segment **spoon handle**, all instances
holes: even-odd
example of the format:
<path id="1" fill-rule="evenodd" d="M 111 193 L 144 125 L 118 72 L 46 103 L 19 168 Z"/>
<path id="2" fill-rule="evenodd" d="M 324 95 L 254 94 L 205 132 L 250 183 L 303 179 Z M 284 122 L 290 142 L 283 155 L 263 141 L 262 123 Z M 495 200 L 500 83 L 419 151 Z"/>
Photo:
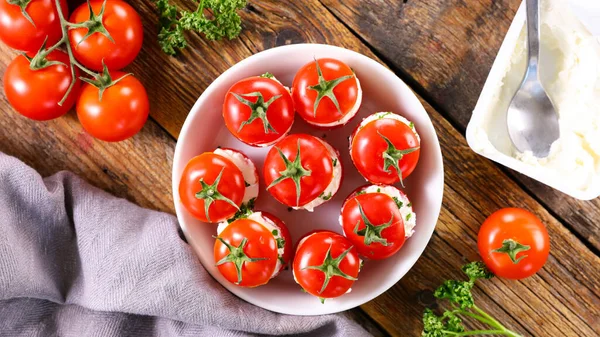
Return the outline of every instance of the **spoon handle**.
<path id="1" fill-rule="evenodd" d="M 535 76 L 536 80 L 538 77 L 538 69 L 540 46 L 540 39 L 539 0 L 526 0 L 527 24 L 528 42 L 529 76 Z"/>

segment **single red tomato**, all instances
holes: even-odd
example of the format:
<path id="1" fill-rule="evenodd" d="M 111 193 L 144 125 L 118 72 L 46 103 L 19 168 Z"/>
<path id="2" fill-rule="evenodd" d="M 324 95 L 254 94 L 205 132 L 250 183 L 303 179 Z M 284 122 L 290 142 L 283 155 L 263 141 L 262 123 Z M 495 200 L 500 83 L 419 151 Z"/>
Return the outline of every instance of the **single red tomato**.
<path id="1" fill-rule="evenodd" d="M 291 96 L 287 89 L 279 82 L 271 78 L 257 76 L 244 79 L 238 82 L 231 87 L 226 95 L 223 107 L 223 115 L 227 128 L 236 138 L 245 143 L 254 146 L 268 146 L 285 137 L 291 128 L 294 120 L 294 108 Z"/>
<path id="2" fill-rule="evenodd" d="M 545 227 L 537 217 L 528 211 L 517 208 L 505 208 L 495 212 L 487 218 L 480 228 L 478 236 L 478 244 L 479 252 L 486 266 L 497 276 L 510 279 L 521 279 L 531 276 L 543 267 L 547 260 L 549 253 L 550 245 L 548 233 Z"/>
<path id="3" fill-rule="evenodd" d="M 273 214 L 264 211 L 261 212 L 262 216 L 272 222 L 276 226 L 276 230 L 272 230 L 272 234 L 276 237 L 277 246 L 279 250 L 283 248 L 283 254 L 279 254 L 278 257 L 281 263 L 280 269 L 276 272 L 278 273 L 287 267 L 291 260 L 293 255 L 293 243 L 290 232 L 284 222 Z"/>
<path id="4" fill-rule="evenodd" d="M 137 56 L 142 46 L 143 38 L 142 22 L 137 12 L 126 2 L 118 0 L 94 0 L 90 3 L 94 15 L 99 16 L 104 6 L 101 21 L 110 38 L 101 32 L 95 32 L 91 35 L 86 37 L 89 29 L 83 28 L 70 29 L 68 34 L 75 58 L 85 66 L 96 71 L 103 71 L 103 60 L 109 70 L 119 70 L 130 64 Z M 81 23 L 90 19 L 90 10 L 87 4 L 81 4 L 72 14 L 69 21 L 73 23 Z"/>
<path id="5" fill-rule="evenodd" d="M 339 166 L 339 161 L 336 154 L 331 151 L 324 142 L 313 136 L 305 134 L 294 134 L 286 137 L 274 145 L 268 153 L 264 165 L 264 176 L 268 191 L 280 202 L 286 205 L 300 208 L 320 197 L 325 197 L 328 201 L 337 191 L 337 187 L 327 196 L 322 195 L 333 179 L 341 179 L 341 174 L 334 176 L 334 163 Z"/>
<path id="6" fill-rule="evenodd" d="M 398 205 L 392 197 L 384 193 L 376 193 L 363 193 L 359 194 L 355 193 L 349 196 L 342 207 L 340 219 L 344 234 L 352 243 L 361 255 L 370 259 L 383 259 L 391 256 L 400 250 L 405 241 L 405 233 L 404 222 Z"/>
<path id="7" fill-rule="evenodd" d="M 292 87 L 292 96 L 296 110 L 304 120 L 313 125 L 320 127 L 332 127 L 344 125 L 358 112 L 362 98 L 362 93 L 359 82 L 351 68 L 341 61 L 330 58 L 322 58 L 309 63 L 302 67 L 295 76 Z"/>
<path id="8" fill-rule="evenodd" d="M 277 243 L 272 233 L 265 227 L 261 224 L 251 219 L 243 218 L 234 221 L 225 228 L 219 235 L 215 242 L 214 251 L 214 259 L 220 273 L 230 282 L 240 286 L 249 287 L 254 287 L 266 284 L 276 272 L 276 267 L 278 259 Z"/>
<path id="9" fill-rule="evenodd" d="M 353 162 L 360 174 L 371 183 L 391 185 L 398 182 L 402 182 L 415 170 L 420 154 L 420 139 L 412 123 L 400 116 L 389 112 L 377 113 L 367 118 L 358 126 L 350 140 L 350 153 Z"/>
<path id="10" fill-rule="evenodd" d="M 318 231 L 304 238 L 298 245 L 293 264 L 293 272 L 296 282 L 308 293 L 322 299 L 338 297 L 346 293 L 357 279 L 361 263 L 357 251 L 349 240 L 339 234 L 328 231 Z"/>
<path id="11" fill-rule="evenodd" d="M 57 43 L 62 37 L 62 33 L 61 26 L 55 0 L 32 0 L 27 3 L 23 0 L 25 12 L 24 14 L 19 5 L 13 4 L 9 4 L 7 0 L 0 0 L 0 40 L 13 49 L 29 52 L 37 52 L 46 38 L 46 46 L 49 47 Z M 64 17 L 68 17 L 68 8 L 66 0 L 60 0 L 61 10 Z"/>
<path id="12" fill-rule="evenodd" d="M 15 110 L 24 116 L 34 120 L 44 121 L 60 117 L 69 111 L 74 104 L 79 91 L 80 81 L 77 77 L 71 91 L 62 105 L 59 105 L 71 83 L 72 79 L 68 55 L 62 51 L 56 50 L 47 55 L 47 61 L 62 61 L 65 65 L 53 65 L 37 70 L 31 70 L 29 61 L 22 55 L 17 56 L 8 66 L 4 75 L 3 84 L 6 97 Z"/>
<path id="13" fill-rule="evenodd" d="M 229 219 L 235 215 L 242 203 L 245 191 L 245 183 L 243 175 L 239 168 L 229 159 L 211 152 L 206 152 L 191 159 L 184 169 L 179 186 L 179 196 L 184 207 L 195 217 L 203 222 L 217 223 Z"/>
<path id="14" fill-rule="evenodd" d="M 110 71 L 110 77 L 117 83 L 105 89 L 100 99 L 99 89 L 92 84 L 86 83 L 82 86 L 81 93 L 77 101 L 76 109 L 79 120 L 85 130 L 94 137 L 104 141 L 112 142 L 121 141 L 131 137 L 139 132 L 145 124 L 149 114 L 149 103 L 147 94 L 143 85 L 134 76 L 116 71 Z"/>

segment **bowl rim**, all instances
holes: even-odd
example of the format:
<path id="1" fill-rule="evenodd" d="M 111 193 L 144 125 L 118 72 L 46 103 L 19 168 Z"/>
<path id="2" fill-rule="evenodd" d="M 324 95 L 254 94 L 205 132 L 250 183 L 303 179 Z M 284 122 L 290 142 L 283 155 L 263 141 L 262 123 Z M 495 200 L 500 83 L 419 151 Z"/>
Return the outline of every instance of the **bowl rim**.
<path id="1" fill-rule="evenodd" d="M 176 145 L 173 157 L 172 178 L 172 189 L 178 223 L 187 240 L 190 241 L 184 221 L 180 214 L 183 210 L 179 204 L 178 187 L 180 178 L 177 174 L 186 163 L 180 163 L 179 159 L 183 150 L 183 141 L 192 128 L 192 116 L 198 113 L 203 102 L 211 97 L 216 89 L 223 82 L 227 81 L 230 76 L 251 62 L 259 62 L 281 53 L 295 50 L 299 52 L 306 48 L 314 48 L 315 52 L 344 53 L 360 59 L 365 62 L 367 68 L 379 68 L 387 77 L 382 81 L 391 82 L 408 90 L 414 99 L 418 101 L 419 110 L 416 114 L 423 114 L 426 123 L 419 125 L 420 129 L 427 128 L 429 133 L 433 136 L 433 152 L 434 162 L 440 169 L 436 172 L 439 183 L 435 196 L 435 208 L 428 210 L 435 220 L 433 225 L 425 231 L 426 239 L 422 247 L 418 247 L 407 264 L 406 270 L 386 279 L 378 289 L 354 301 L 348 301 L 343 304 L 333 307 L 327 310 L 297 312 L 286 310 L 271 304 L 267 301 L 257 305 L 252 297 L 243 291 L 244 289 L 231 284 L 223 283 L 205 267 L 206 271 L 225 288 L 238 297 L 252 304 L 270 311 L 286 314 L 308 316 L 337 313 L 354 308 L 372 300 L 388 290 L 398 282 L 406 275 L 422 255 L 430 241 L 438 222 L 443 200 L 444 182 L 444 165 L 438 137 L 430 117 L 418 97 L 411 88 L 387 67 L 369 57 L 355 51 L 333 45 L 310 43 L 279 46 L 256 53 L 240 61 L 219 75 L 202 93 L 191 108 L 180 132 Z"/>

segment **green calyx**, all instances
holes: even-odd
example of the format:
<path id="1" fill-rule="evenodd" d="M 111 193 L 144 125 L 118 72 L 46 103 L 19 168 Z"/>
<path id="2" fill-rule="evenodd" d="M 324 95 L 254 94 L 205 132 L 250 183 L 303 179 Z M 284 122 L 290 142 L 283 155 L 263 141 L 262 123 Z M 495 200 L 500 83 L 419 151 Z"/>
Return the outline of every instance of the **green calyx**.
<path id="1" fill-rule="evenodd" d="M 261 92 L 251 92 L 253 93 L 244 94 L 240 95 L 235 93 L 231 93 L 239 102 L 251 108 L 251 113 L 250 117 L 241 124 L 238 130 L 239 133 L 244 126 L 249 124 L 253 122 L 254 120 L 259 119 L 263 122 L 264 130 L 265 134 L 272 132 L 276 134 L 278 133 L 272 126 L 267 118 L 267 111 L 270 105 L 276 100 L 282 96 L 278 95 L 271 97 L 266 103 L 263 96 Z M 255 103 L 243 97 L 258 97 Z"/>
<path id="2" fill-rule="evenodd" d="M 326 80 L 323 76 L 322 71 L 319 64 L 315 58 L 315 62 L 319 81 L 317 85 L 309 86 L 308 89 L 317 91 L 317 98 L 314 103 L 314 116 L 316 117 L 318 107 L 321 101 L 324 97 L 328 97 L 334 104 L 339 112 L 342 113 L 337 99 L 333 91 L 337 85 L 338 85 L 342 82 L 354 77 L 354 75 L 350 75 L 342 76 L 332 80 Z"/>
<path id="3" fill-rule="evenodd" d="M 27 11 L 26 12 L 27 7 L 32 0 L 7 0 L 7 4 L 14 5 L 19 7 L 22 14 L 35 28 L 36 26 L 34 22 Z"/>
<path id="4" fill-rule="evenodd" d="M 503 240 L 501 247 L 491 251 L 497 253 L 506 253 L 510 258 L 513 264 L 517 264 L 523 259 L 529 255 L 523 255 L 517 259 L 516 256 L 518 253 L 530 250 L 531 247 L 527 245 L 523 245 L 516 241 L 512 239 Z"/>
<path id="5" fill-rule="evenodd" d="M 218 185 L 222 177 L 225 168 L 222 168 L 219 174 L 215 180 L 211 185 L 207 184 L 203 179 L 200 179 L 200 183 L 203 189 L 196 193 L 195 198 L 204 200 L 204 204 L 206 217 L 209 222 L 211 221 L 209 213 L 209 209 L 213 202 L 219 200 L 227 202 L 238 210 L 239 208 L 232 200 L 222 195 L 218 190 Z"/>
<path id="6" fill-rule="evenodd" d="M 69 23 L 69 29 L 86 28 L 87 32 L 85 36 L 76 44 L 78 45 L 87 39 L 87 38 L 95 33 L 99 33 L 103 35 L 107 38 L 114 43 L 114 40 L 110 34 L 104 26 L 103 21 L 103 17 L 105 10 L 106 0 L 104 0 L 100 12 L 97 14 L 94 13 L 91 6 L 91 2 L 87 1 L 88 8 L 90 13 L 89 20 L 79 23 Z"/>
<path id="7" fill-rule="evenodd" d="M 88 78 L 84 77 L 80 77 L 81 80 L 85 82 L 90 84 L 99 89 L 99 100 L 101 102 L 104 91 L 110 87 L 116 84 L 127 76 L 132 75 L 130 72 L 117 79 L 113 80 L 106 65 L 105 65 L 103 61 L 103 72 L 95 75 L 93 79 Z"/>
<path id="8" fill-rule="evenodd" d="M 364 236 L 364 245 L 368 246 L 375 242 L 380 244 L 384 246 L 388 246 L 387 239 L 383 238 L 381 234 L 383 230 L 391 226 L 393 219 L 393 215 L 387 223 L 378 226 L 371 223 L 364 212 L 364 211 L 358 200 L 356 200 L 362 219 L 365 225 L 365 228 L 358 230 L 361 221 L 357 222 L 357 223 L 354 229 L 354 233 L 359 236 Z"/>
<path id="9" fill-rule="evenodd" d="M 244 251 L 244 248 L 248 242 L 247 237 L 243 239 L 238 247 L 236 247 L 228 243 L 220 237 L 216 237 L 217 241 L 218 240 L 228 248 L 230 252 L 227 256 L 217 262 L 216 265 L 217 266 L 227 263 L 233 263 L 236 269 L 238 278 L 236 284 L 240 284 L 242 280 L 242 268 L 245 263 L 250 263 L 265 260 L 268 258 L 252 258 L 248 257 Z"/>
<path id="10" fill-rule="evenodd" d="M 269 189 L 286 179 L 292 179 L 295 184 L 296 188 L 296 206 L 299 206 L 299 202 L 301 193 L 301 188 L 300 181 L 302 177 L 309 176 L 312 174 L 311 170 L 304 169 L 301 163 L 300 144 L 300 140 L 298 140 L 296 157 L 293 162 L 288 159 L 279 148 L 275 147 L 283 161 L 285 165 L 285 170 L 278 172 L 282 175 L 275 180 L 266 188 Z"/>
<path id="11" fill-rule="evenodd" d="M 39 70 L 55 65 L 62 65 L 66 67 L 68 66 L 64 63 L 59 61 L 52 61 L 47 59 L 49 52 L 47 52 L 46 48 L 47 36 L 39 50 L 34 57 L 29 57 L 26 53 L 21 54 L 29 61 L 30 65 L 30 69 L 34 71 Z"/>
<path id="12" fill-rule="evenodd" d="M 334 259 L 331 254 L 331 245 L 327 252 L 324 260 L 322 264 L 317 266 L 307 266 L 301 270 L 309 269 L 322 271 L 325 275 L 325 279 L 321 289 L 320 289 L 319 293 L 322 293 L 326 288 L 329 282 L 333 276 L 337 276 L 342 277 L 346 279 L 355 281 L 357 279 L 345 273 L 341 270 L 339 266 L 342 260 L 343 260 L 353 247 L 348 248 L 347 250 L 341 253 L 338 257 Z"/>
<path id="13" fill-rule="evenodd" d="M 387 149 L 383 152 L 384 166 L 384 171 L 388 173 L 390 172 L 390 166 L 395 168 L 399 178 L 401 184 L 404 188 L 403 180 L 403 176 L 402 171 L 399 166 L 399 162 L 403 157 L 403 156 L 411 153 L 419 149 L 419 146 L 403 150 L 398 150 L 390 140 L 378 131 L 378 135 L 387 143 Z"/>

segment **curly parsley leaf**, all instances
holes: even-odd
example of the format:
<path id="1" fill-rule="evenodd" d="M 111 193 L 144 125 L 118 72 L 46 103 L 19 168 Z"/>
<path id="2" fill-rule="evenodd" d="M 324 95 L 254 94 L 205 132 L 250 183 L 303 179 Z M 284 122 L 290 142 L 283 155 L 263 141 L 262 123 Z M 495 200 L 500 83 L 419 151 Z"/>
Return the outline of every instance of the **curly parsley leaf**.
<path id="1" fill-rule="evenodd" d="M 177 51 L 186 47 L 187 43 L 184 34 L 185 31 L 196 31 L 204 34 L 208 40 L 219 40 L 223 38 L 233 39 L 238 36 L 241 31 L 241 19 L 237 11 L 245 7 L 247 2 L 246 0 L 199 0 L 198 6 L 196 11 L 179 10 L 174 6 L 169 3 L 169 0 L 155 0 L 156 6 L 160 16 L 159 23 L 159 33 L 158 38 L 159 44 L 164 52 L 170 55 L 174 55 Z"/>

